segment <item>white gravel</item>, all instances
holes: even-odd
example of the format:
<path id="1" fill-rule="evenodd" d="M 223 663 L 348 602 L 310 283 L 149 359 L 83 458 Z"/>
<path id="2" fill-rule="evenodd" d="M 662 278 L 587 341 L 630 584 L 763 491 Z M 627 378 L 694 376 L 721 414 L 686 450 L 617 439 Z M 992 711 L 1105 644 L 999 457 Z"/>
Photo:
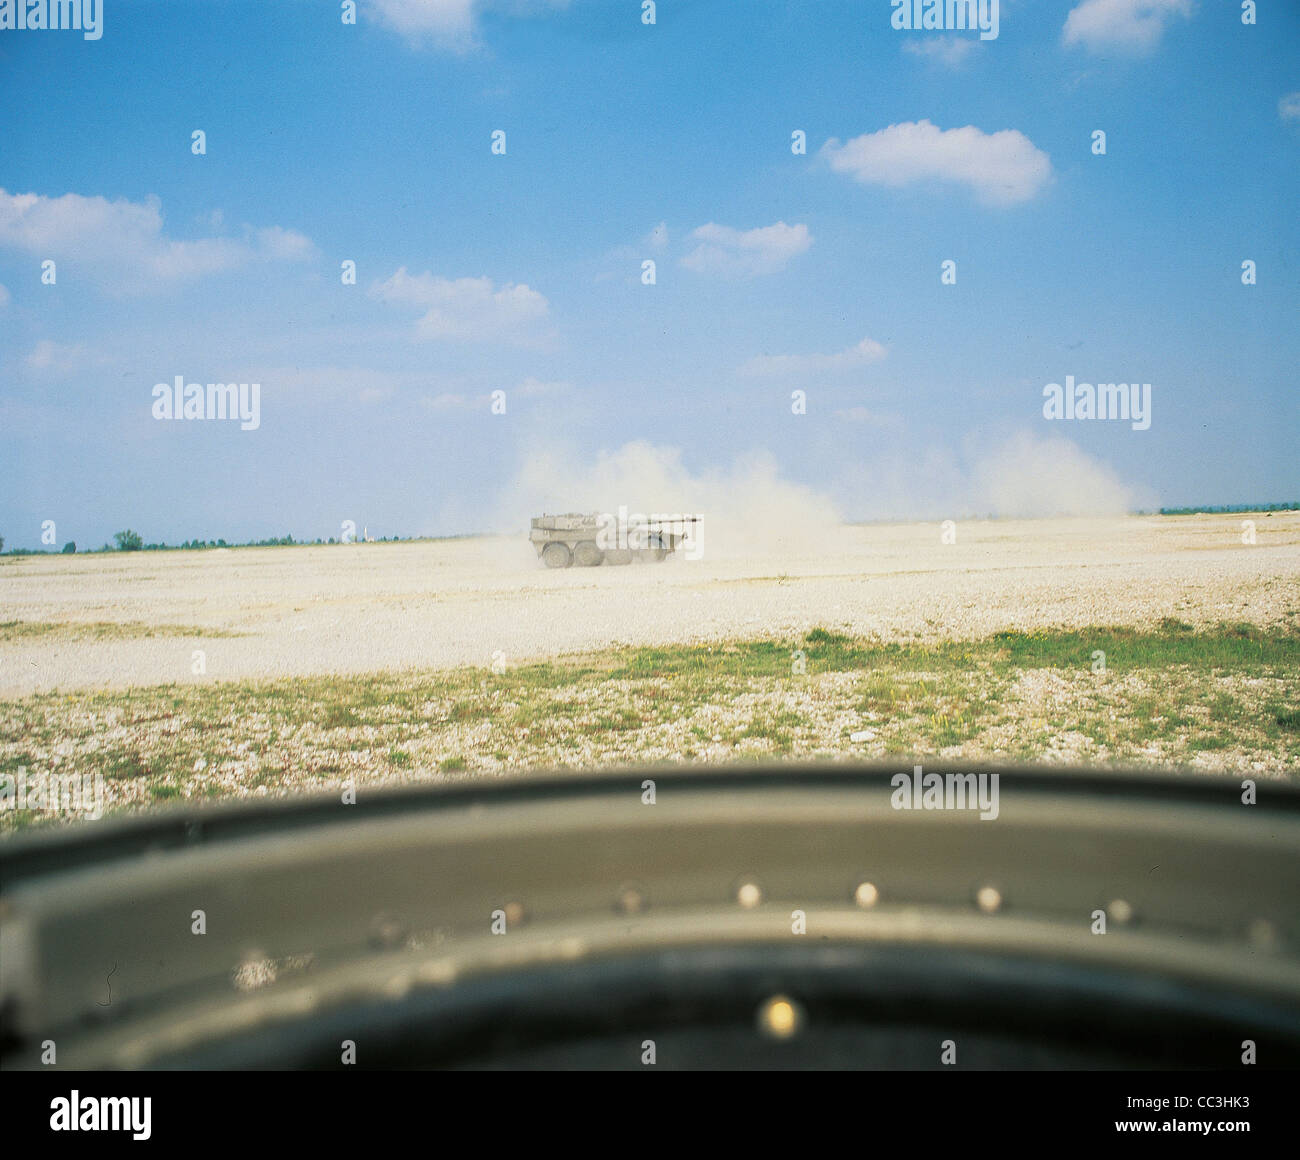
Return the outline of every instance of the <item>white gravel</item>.
<path id="1" fill-rule="evenodd" d="M 0 697 L 43 691 L 517 662 L 615 645 L 800 634 L 815 626 L 896 639 L 971 638 L 1006 629 L 1099 625 L 1150 625 L 1167 615 L 1197 625 L 1225 620 L 1269 625 L 1300 616 L 1300 514 L 959 523 L 956 544 L 942 544 L 938 523 L 844 527 L 822 538 L 815 548 L 771 542 L 763 555 L 729 556 L 708 553 L 698 562 L 676 557 L 657 565 L 547 571 L 538 563 L 524 537 L 416 543 L 9 558 L 0 561 L 0 621 L 169 625 L 241 633 L 241 637 L 165 636 L 94 640 L 58 633 L 0 641 Z M 1255 521 L 1256 544 L 1242 544 L 1242 519 Z M 203 650 L 206 673 L 194 674 L 194 650 Z"/>

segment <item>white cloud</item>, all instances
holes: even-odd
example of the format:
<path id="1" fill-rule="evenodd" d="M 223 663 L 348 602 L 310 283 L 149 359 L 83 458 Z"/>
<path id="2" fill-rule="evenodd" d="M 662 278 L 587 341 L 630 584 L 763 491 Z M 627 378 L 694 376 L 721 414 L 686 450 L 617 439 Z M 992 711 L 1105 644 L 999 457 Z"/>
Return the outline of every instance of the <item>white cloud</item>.
<path id="1" fill-rule="evenodd" d="M 96 355 L 83 344 L 60 344 L 48 339 L 39 340 L 25 359 L 26 366 L 33 371 L 56 377 L 65 377 L 90 368 L 108 365 L 110 360 L 102 354 Z"/>
<path id="2" fill-rule="evenodd" d="M 1286 95 L 1279 100 L 1278 108 L 1279 114 L 1284 120 L 1295 120 L 1300 119 L 1300 90 Z"/>
<path id="3" fill-rule="evenodd" d="M 74 261 L 94 270 L 104 284 L 114 289 L 139 290 L 158 282 L 176 282 L 239 268 L 255 260 L 294 261 L 309 258 L 315 252 L 311 240 L 298 233 L 278 227 L 259 229 L 245 226 L 242 237 L 210 237 L 181 241 L 164 235 L 160 202 L 154 197 L 143 203 L 69 194 L 53 198 L 35 194 L 11 194 L 0 188 L 0 245 L 24 250 L 44 260 Z"/>
<path id="4" fill-rule="evenodd" d="M 973 126 L 943 130 L 925 120 L 895 124 L 877 132 L 856 137 L 841 145 L 837 139 L 829 140 L 820 151 L 835 172 L 851 174 L 859 183 L 901 187 L 918 181 L 941 180 L 968 185 L 984 202 L 1007 205 L 1029 200 L 1044 187 L 1052 173 L 1049 157 L 1017 130 L 1003 130 L 988 134 Z"/>
<path id="5" fill-rule="evenodd" d="M 636 239 L 634 243 L 615 246 L 604 253 L 599 260 L 601 268 L 592 276 L 597 283 L 619 278 L 628 279 L 630 283 L 640 283 L 642 261 L 646 260 L 649 252 L 655 252 L 657 261 L 666 260 L 660 256 L 668 247 L 671 235 L 666 222 L 660 222 L 647 233 Z"/>
<path id="6" fill-rule="evenodd" d="M 477 0 L 373 0 L 373 6 L 383 24 L 411 38 L 426 36 L 449 45 L 467 41 L 472 37 Z"/>
<path id="7" fill-rule="evenodd" d="M 901 420 L 899 416 L 879 413 L 862 406 L 855 406 L 835 411 L 835 415 L 846 422 L 860 424 L 876 428 L 884 428 L 901 426 Z"/>
<path id="8" fill-rule="evenodd" d="M 331 404 L 353 400 L 369 406 L 408 392 L 425 391 L 447 382 L 426 371 L 393 371 L 358 365 L 278 366 L 261 364 L 240 366 L 237 372 L 214 370 L 213 374 L 225 380 L 259 382 L 267 389 L 274 389 L 278 397 L 315 407 L 328 400 Z M 196 374 L 195 381 L 204 376 Z"/>
<path id="9" fill-rule="evenodd" d="M 471 410 L 476 406 L 476 400 L 464 395 L 452 393 L 444 393 L 434 396 L 427 396 L 421 399 L 421 403 L 426 409 L 435 413 L 448 411 Z"/>
<path id="10" fill-rule="evenodd" d="M 297 261 L 309 259 L 314 253 L 313 243 L 301 233 L 276 226 L 255 230 L 252 235 L 253 244 L 262 255 L 273 260 L 286 261 Z"/>
<path id="11" fill-rule="evenodd" d="M 478 17 L 489 7 L 504 10 L 520 16 L 567 6 L 568 0 L 370 0 L 381 23 L 416 43 L 429 43 L 439 48 L 464 53 L 478 46 Z"/>
<path id="12" fill-rule="evenodd" d="M 40 340 L 26 358 L 26 363 L 29 368 L 39 370 L 44 370 L 67 363 L 72 354 L 78 352 L 80 348 L 62 347 L 50 340 Z"/>
<path id="13" fill-rule="evenodd" d="M 834 372 L 859 368 L 884 358 L 887 349 L 869 337 L 842 351 L 828 354 L 790 355 L 761 355 L 750 359 L 740 369 L 741 374 L 761 376 L 798 376 L 813 373 Z"/>
<path id="14" fill-rule="evenodd" d="M 372 288 L 371 295 L 385 302 L 414 306 L 424 311 L 416 325 L 417 335 L 422 338 L 476 341 L 499 340 L 524 344 L 536 339 L 536 325 L 548 315 L 549 303 L 545 297 L 525 284 L 508 283 L 498 288 L 488 277 L 448 279 L 428 273 L 413 276 L 402 266 L 387 281 Z"/>
<path id="15" fill-rule="evenodd" d="M 533 398 L 548 395 L 553 395 L 566 392 L 571 388 L 571 384 L 565 381 L 543 381 L 529 375 L 514 390 L 519 396 L 526 398 Z"/>
<path id="16" fill-rule="evenodd" d="M 814 240 L 806 225 L 798 224 L 792 226 L 780 221 L 772 225 L 744 231 L 712 223 L 697 227 L 690 236 L 700 244 L 682 260 L 682 265 L 699 273 L 736 277 L 745 277 L 774 273 L 783 269 L 792 258 L 807 251 Z"/>
<path id="17" fill-rule="evenodd" d="M 246 365 L 237 372 L 220 372 L 220 377 L 241 381 L 257 381 L 275 390 L 277 396 L 311 406 L 352 400 L 370 406 L 396 399 L 405 399 L 435 411 L 458 409 L 470 410 L 490 407 L 491 395 L 481 375 L 447 374 L 422 370 L 390 370 L 358 365 L 281 366 L 263 365 Z M 518 400 L 557 396 L 572 389 L 568 381 L 546 381 L 530 376 L 505 389 L 511 406 Z"/>
<path id="18" fill-rule="evenodd" d="M 919 40 L 909 39 L 902 44 L 905 51 L 950 68 L 958 67 L 968 58 L 978 42 L 972 39 L 949 36 L 939 36 Z"/>
<path id="19" fill-rule="evenodd" d="M 456 411 L 490 411 L 493 401 L 492 392 L 471 395 L 461 392 L 444 392 L 436 395 L 422 397 L 420 401 L 422 406 L 433 412 Z M 572 385 L 563 381 L 541 381 L 530 375 L 513 388 L 504 388 L 508 409 L 517 399 L 529 399 L 565 393 Z"/>
<path id="20" fill-rule="evenodd" d="M 1112 49 L 1139 54 L 1150 52 L 1157 46 L 1168 24 L 1176 17 L 1190 17 L 1193 8 L 1191 0 L 1082 0 L 1067 16 L 1062 37 L 1066 45 L 1080 44 L 1093 51 L 1101 52 Z"/>

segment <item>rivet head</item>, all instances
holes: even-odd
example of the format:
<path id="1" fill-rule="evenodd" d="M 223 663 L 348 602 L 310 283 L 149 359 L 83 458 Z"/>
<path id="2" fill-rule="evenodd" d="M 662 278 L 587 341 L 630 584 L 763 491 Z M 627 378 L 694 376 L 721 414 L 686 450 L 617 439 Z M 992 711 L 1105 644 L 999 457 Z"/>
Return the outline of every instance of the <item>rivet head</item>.
<path id="1" fill-rule="evenodd" d="M 375 916 L 370 925 L 370 945 L 380 948 L 389 948 L 397 946 L 402 942 L 405 932 L 401 924 L 389 915 L 381 914 Z"/>
<path id="2" fill-rule="evenodd" d="M 746 881 L 738 888 L 736 896 L 738 904 L 747 909 L 753 909 L 761 903 L 763 896 L 762 891 L 758 884 L 752 881 Z"/>
<path id="3" fill-rule="evenodd" d="M 792 1038 L 801 1031 L 804 1021 L 804 1016 L 800 1006 L 785 995 L 776 995 L 766 1000 L 759 1008 L 757 1021 L 760 1032 L 769 1038 L 784 1040 Z"/>
<path id="4" fill-rule="evenodd" d="M 873 907 L 879 899 L 879 892 L 876 886 L 869 882 L 864 882 L 858 885 L 854 893 L 854 900 L 857 906 L 865 909 Z"/>
<path id="5" fill-rule="evenodd" d="M 1247 929 L 1247 937 L 1250 943 L 1256 947 L 1263 950 L 1273 949 L 1277 941 L 1277 933 L 1273 924 L 1267 920 L 1262 918 L 1253 919 Z"/>
<path id="6" fill-rule="evenodd" d="M 1132 920 L 1134 913 L 1133 908 L 1126 900 L 1116 899 L 1111 902 L 1107 908 L 1110 916 L 1117 924 L 1123 925 L 1128 923 Z"/>
<path id="7" fill-rule="evenodd" d="M 625 886 L 620 891 L 617 901 L 617 907 L 620 912 L 626 914 L 634 914 L 639 913 L 645 909 L 646 901 L 644 894 L 634 886 Z"/>
<path id="8" fill-rule="evenodd" d="M 976 902 L 980 910 L 989 914 L 995 913 L 1001 909 L 1003 901 L 1001 894 L 997 889 L 991 886 L 984 886 L 976 893 Z"/>

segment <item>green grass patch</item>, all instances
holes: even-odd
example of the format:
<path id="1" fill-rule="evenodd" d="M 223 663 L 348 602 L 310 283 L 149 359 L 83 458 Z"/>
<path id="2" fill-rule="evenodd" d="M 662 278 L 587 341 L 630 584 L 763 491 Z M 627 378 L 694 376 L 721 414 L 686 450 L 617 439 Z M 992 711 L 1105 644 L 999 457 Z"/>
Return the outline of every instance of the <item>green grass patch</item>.
<path id="1" fill-rule="evenodd" d="M 36 695 L 0 703 L 0 776 L 30 773 L 104 774 L 112 808 L 136 808 L 169 798 L 300 792 L 347 778 L 389 778 L 396 771 L 469 772 L 481 757 L 495 769 L 612 768 L 647 762 L 933 756 L 1011 760 L 1193 765 L 1199 768 L 1300 770 L 1300 631 L 1229 624 L 1198 630 L 1170 617 L 1145 630 L 1111 627 L 1064 631 L 1005 632 L 971 641 L 884 641 L 818 628 L 798 637 L 622 649 L 513 667 L 500 674 L 482 668 L 177 685 Z M 0 829 L 26 825 L 9 816 Z"/>
<path id="2" fill-rule="evenodd" d="M 9 620 L 0 622 L 0 643 L 95 641 L 116 641 L 155 638 L 238 638 L 242 633 L 196 626 L 147 624 L 142 622 L 54 622 Z"/>

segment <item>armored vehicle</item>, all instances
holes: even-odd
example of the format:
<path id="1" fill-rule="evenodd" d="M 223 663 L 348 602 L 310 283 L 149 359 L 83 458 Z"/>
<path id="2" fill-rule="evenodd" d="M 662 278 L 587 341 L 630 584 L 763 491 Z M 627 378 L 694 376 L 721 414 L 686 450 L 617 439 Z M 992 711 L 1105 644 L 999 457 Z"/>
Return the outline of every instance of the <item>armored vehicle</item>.
<path id="1" fill-rule="evenodd" d="M 624 565 L 636 562 L 658 563 L 694 537 L 700 516 L 629 515 L 623 508 L 617 513 L 571 513 L 536 517 L 531 520 L 530 539 L 543 563 L 550 568 L 566 568 L 572 565 L 594 567 L 603 564 Z"/>

